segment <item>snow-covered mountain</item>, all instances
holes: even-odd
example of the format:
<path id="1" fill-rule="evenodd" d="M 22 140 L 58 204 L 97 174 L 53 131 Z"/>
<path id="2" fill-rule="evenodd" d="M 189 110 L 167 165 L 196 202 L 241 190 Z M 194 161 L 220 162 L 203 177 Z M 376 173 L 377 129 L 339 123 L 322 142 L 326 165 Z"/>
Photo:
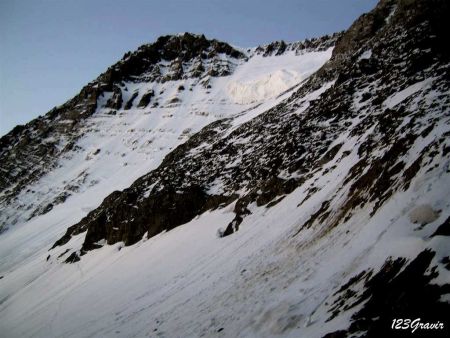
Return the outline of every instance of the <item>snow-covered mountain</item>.
<path id="1" fill-rule="evenodd" d="M 410 336 L 411 330 L 393 330 L 392 319 L 421 318 L 422 322 L 444 322 L 444 329 L 418 329 L 413 335 L 448 336 L 450 277 L 450 53 L 447 41 L 449 5 L 445 0 L 382 0 L 373 11 L 362 16 L 345 32 L 295 43 L 276 42 L 248 50 L 188 33 L 163 37 L 126 55 L 65 104 L 23 126 L 19 126 L 0 139 L 0 223 L 0 332 L 7 337 L 285 337 Z"/>

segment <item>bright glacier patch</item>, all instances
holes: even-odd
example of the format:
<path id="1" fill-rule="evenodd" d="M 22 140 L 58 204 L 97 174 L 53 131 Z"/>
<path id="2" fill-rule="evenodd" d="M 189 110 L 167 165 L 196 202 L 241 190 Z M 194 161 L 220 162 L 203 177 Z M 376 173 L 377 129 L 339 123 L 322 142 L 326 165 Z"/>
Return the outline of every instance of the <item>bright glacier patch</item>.
<path id="1" fill-rule="evenodd" d="M 268 74 L 256 80 L 245 82 L 232 82 L 229 84 L 227 89 L 230 96 L 235 103 L 246 104 L 272 98 L 278 95 L 303 80 L 297 72 L 284 69 L 282 69 L 272 73 Z"/>
<path id="2" fill-rule="evenodd" d="M 298 55 L 293 51 L 284 54 L 279 56 L 265 57 L 258 55 L 254 56 L 245 64 L 236 70 L 236 71 L 231 77 L 226 87 L 227 93 L 233 103 L 246 104 L 262 101 L 275 97 L 304 80 L 319 69 L 324 63 L 330 59 L 332 52 L 332 47 L 327 50 L 319 52 L 308 52 Z"/>

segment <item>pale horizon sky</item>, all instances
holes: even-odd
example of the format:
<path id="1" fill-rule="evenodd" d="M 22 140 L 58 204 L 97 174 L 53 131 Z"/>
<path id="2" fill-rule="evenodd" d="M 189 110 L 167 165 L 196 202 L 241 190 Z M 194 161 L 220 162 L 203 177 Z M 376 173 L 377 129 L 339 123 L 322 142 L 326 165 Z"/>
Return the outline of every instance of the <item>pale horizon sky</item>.
<path id="1" fill-rule="evenodd" d="M 125 52 L 135 49 L 141 45 L 155 41 L 158 36 L 186 32 L 204 34 L 209 38 L 215 38 L 240 47 L 251 47 L 277 40 L 296 41 L 344 30 L 359 16 L 376 6 L 377 0 L 288 0 L 280 1 L 246 0 L 198 0 L 194 1 L 172 0 L 135 1 L 111 0 L 85 0 L 69 1 L 47 0 L 0 0 L 0 136 L 10 131 L 15 125 L 26 123 L 39 115 L 43 115 L 55 106 L 61 105 L 79 92 L 81 88 L 121 58 Z"/>

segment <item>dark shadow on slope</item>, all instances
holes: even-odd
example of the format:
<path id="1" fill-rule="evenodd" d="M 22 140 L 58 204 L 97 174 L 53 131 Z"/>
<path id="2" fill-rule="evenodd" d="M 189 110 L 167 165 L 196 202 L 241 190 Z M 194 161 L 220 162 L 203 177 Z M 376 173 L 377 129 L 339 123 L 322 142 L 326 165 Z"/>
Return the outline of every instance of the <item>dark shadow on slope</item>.
<path id="1" fill-rule="evenodd" d="M 450 284 L 438 285 L 432 283 L 433 279 L 438 276 L 437 267 L 430 265 L 435 254 L 432 250 L 424 250 L 415 259 L 405 266 L 406 259 L 399 258 L 395 260 L 388 259 L 379 272 L 365 282 L 363 293 L 356 299 L 352 297 L 340 297 L 335 305 L 331 319 L 336 316 L 338 312 L 345 311 L 363 303 L 363 307 L 352 316 L 352 323 L 348 329 L 334 332 L 323 336 L 328 338 L 335 337 L 347 337 L 356 334 L 365 337 L 448 337 L 450 333 L 449 327 L 450 323 L 448 315 L 450 311 L 450 304 L 441 300 L 441 297 L 450 294 Z M 414 320 L 418 318 L 423 323 L 443 323 L 444 329 L 427 330 L 417 329 L 413 334 L 411 328 L 397 330 L 392 328 L 393 319 L 409 319 Z M 342 295 L 349 294 L 356 295 L 356 292 L 351 290 L 351 282 L 337 292 Z"/>

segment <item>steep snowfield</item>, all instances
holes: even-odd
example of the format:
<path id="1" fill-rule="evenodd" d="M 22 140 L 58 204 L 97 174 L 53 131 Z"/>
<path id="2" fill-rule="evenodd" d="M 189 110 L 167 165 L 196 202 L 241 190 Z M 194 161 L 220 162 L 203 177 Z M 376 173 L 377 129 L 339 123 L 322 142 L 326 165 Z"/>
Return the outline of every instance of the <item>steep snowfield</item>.
<path id="1" fill-rule="evenodd" d="M 302 78 L 295 72 L 290 72 L 284 69 L 282 69 L 253 81 L 243 82 L 233 82 L 229 84 L 228 89 L 230 95 L 235 102 L 243 104 L 255 102 L 276 96 L 290 87 L 300 82 Z"/>
<path id="2" fill-rule="evenodd" d="M 248 61 L 237 64 L 234 74 L 225 77 L 209 78 L 207 87 L 196 79 L 191 79 L 158 83 L 124 83 L 122 89 L 123 107 L 134 93 L 139 93 L 129 110 L 119 109 L 115 115 L 111 115 L 111 109 L 103 107 L 111 95 L 106 94 L 98 100 L 98 109 L 85 123 L 74 149 L 58 162 L 58 167 L 31 185 L 19 194 L 15 203 L 4 208 L 0 217 L 18 218 L 17 224 L 11 226 L 11 232 L 28 230 L 20 228 L 32 226 L 39 233 L 41 228 L 32 224 L 48 224 L 47 218 L 60 213 L 64 215 L 58 228 L 60 233 L 68 226 L 76 222 L 101 203 L 103 198 L 115 190 L 120 190 L 127 187 L 138 178 L 158 166 L 166 155 L 177 146 L 187 140 L 190 136 L 217 119 L 239 115 L 241 123 L 246 121 L 245 116 L 251 119 L 287 97 L 289 92 L 280 97 L 261 97 L 256 104 L 250 91 L 247 98 L 241 94 L 243 102 L 237 103 L 228 94 L 228 86 L 232 83 L 246 78 L 251 79 L 259 76 L 268 77 L 277 72 L 301 72 L 303 79 L 314 72 L 331 57 L 331 48 L 325 52 L 313 52 L 296 55 L 293 51 L 285 55 L 265 57 L 255 54 Z M 67 195 L 66 203 L 55 205 L 49 213 L 27 222 L 36 205 L 46 206 L 62 195 Z M 137 104 L 145 93 L 153 89 L 156 98 L 145 108 L 138 108 Z M 10 266 L 21 259 L 21 247 L 15 247 L 13 260 L 5 259 L 0 263 Z M 278 93 L 286 90 L 286 83 L 270 82 L 271 90 Z M 27 252 L 32 252 L 41 245 L 32 242 L 25 245 Z M 9 248 L 10 241 L 1 247 Z M 291 81 L 289 86 L 301 83 Z"/>
<path id="3" fill-rule="evenodd" d="M 332 49 L 331 48 L 326 51 L 308 53 L 301 55 L 301 62 L 295 62 L 299 57 L 294 50 L 277 57 L 277 63 L 272 63 L 272 57 L 264 57 L 261 55 L 257 55 L 251 58 L 248 63 L 248 68 L 241 68 L 236 71 L 228 82 L 227 89 L 232 100 L 237 103 L 246 104 L 274 97 L 304 80 L 328 60 L 331 56 Z"/>
<path id="4" fill-rule="evenodd" d="M 234 123 L 238 125 L 256 116 L 289 96 L 289 92 L 277 97 L 289 87 L 296 86 L 331 57 L 331 48 L 324 52 L 314 52 L 297 55 L 292 51 L 286 55 L 263 57 L 254 53 L 250 60 L 237 65 L 234 73 L 226 77 L 210 78 L 207 86 L 193 79 L 155 83 L 124 83 L 121 89 L 124 105 L 134 93 L 139 93 L 129 110 L 119 109 L 115 115 L 111 115 L 111 109 L 103 107 L 111 95 L 106 95 L 98 100 L 98 109 L 86 122 L 73 150 L 58 162 L 58 167 L 47 174 L 19 194 L 16 203 L 3 209 L 1 217 L 13 216 L 18 218 L 17 223 L 0 236 L 0 274 L 3 278 L 0 293 L 2 317 L 17 314 L 11 301 L 28 290 L 35 294 L 31 299 L 26 295 L 27 302 L 36 299 L 42 306 L 53 302 L 48 294 L 45 301 L 39 300 L 38 288 L 30 287 L 41 281 L 57 280 L 55 273 L 68 282 L 62 275 L 74 266 L 48 269 L 47 252 L 56 239 L 62 235 L 67 227 L 75 223 L 100 204 L 103 198 L 115 190 L 124 189 L 139 177 L 158 166 L 166 154 L 199 130 L 217 119 L 236 116 Z M 240 93 L 238 101 L 228 92 L 231 85 L 245 80 L 257 81 L 261 78 L 270 79 L 254 88 Z M 46 206 L 62 194 L 69 195 L 64 203 L 54 205 L 51 211 L 27 221 L 36 205 Z M 150 105 L 146 108 L 138 108 L 137 104 L 143 95 L 151 89 L 156 93 L 158 107 Z M 3 331 L 15 336 L 21 329 L 10 321 L 2 319 L 2 323 L 8 323 Z M 56 331 L 47 331 L 26 331 L 25 335 L 59 336 Z M 63 294 L 71 288 L 63 282 L 61 286 Z M 100 277 L 95 270 L 92 275 Z M 221 219 L 221 224 L 228 218 Z"/>
<path id="5" fill-rule="evenodd" d="M 369 204 L 343 225 L 330 230 L 325 224 L 299 231 L 301 226 L 328 196 L 335 194 L 351 168 L 360 159 L 355 145 L 364 142 L 368 136 L 356 137 L 346 133 L 334 142 L 344 144 L 332 161 L 281 202 L 271 208 L 250 206 L 252 214 L 245 219 L 237 236 L 218 238 L 217 231 L 231 221 L 233 205 L 201 215 L 187 224 L 129 247 L 118 244 L 90 252 L 75 264 L 60 264 L 55 258 L 66 249 L 61 247 L 46 261 L 46 242 L 53 239 L 64 220 L 56 213 L 36 219 L 18 230 L 6 233 L 1 248 L 3 256 L 6 243 L 24 238 L 23 248 L 31 241 L 37 241 L 44 250 L 38 251 L 25 262 L 7 271 L 2 281 L 1 300 L 2 334 L 8 337 L 86 337 L 91 336 L 114 337 L 197 337 L 201 336 L 238 337 L 271 337 L 279 335 L 287 337 L 322 337 L 325 333 L 346 327 L 348 318 L 342 316 L 330 321 L 329 305 L 336 299 L 329 292 L 366 268 L 380 268 L 388 255 L 408 257 L 430 245 L 438 249 L 435 263 L 447 254 L 448 244 L 443 236 L 429 237 L 448 215 L 450 207 L 447 195 L 450 177 L 445 174 L 450 164 L 437 157 L 432 162 L 438 164 L 431 172 L 421 171 L 406 191 L 395 195 L 372 217 L 368 216 L 373 207 Z M 443 211 L 435 221 L 418 231 L 409 218 L 411 211 L 425 203 Z M 435 137 L 448 131 L 448 126 L 443 126 L 411 150 L 408 162 Z M 299 202 L 305 198 L 311 185 L 322 188 L 299 207 Z M 450 278 L 449 271 L 443 270 L 440 276 L 441 283 Z M 344 152 L 350 153 L 344 162 L 339 160 Z M 48 227 L 37 232 L 33 227 Z M 339 197 L 332 203 L 339 205 Z M 83 241 L 81 235 L 74 241 Z"/>

